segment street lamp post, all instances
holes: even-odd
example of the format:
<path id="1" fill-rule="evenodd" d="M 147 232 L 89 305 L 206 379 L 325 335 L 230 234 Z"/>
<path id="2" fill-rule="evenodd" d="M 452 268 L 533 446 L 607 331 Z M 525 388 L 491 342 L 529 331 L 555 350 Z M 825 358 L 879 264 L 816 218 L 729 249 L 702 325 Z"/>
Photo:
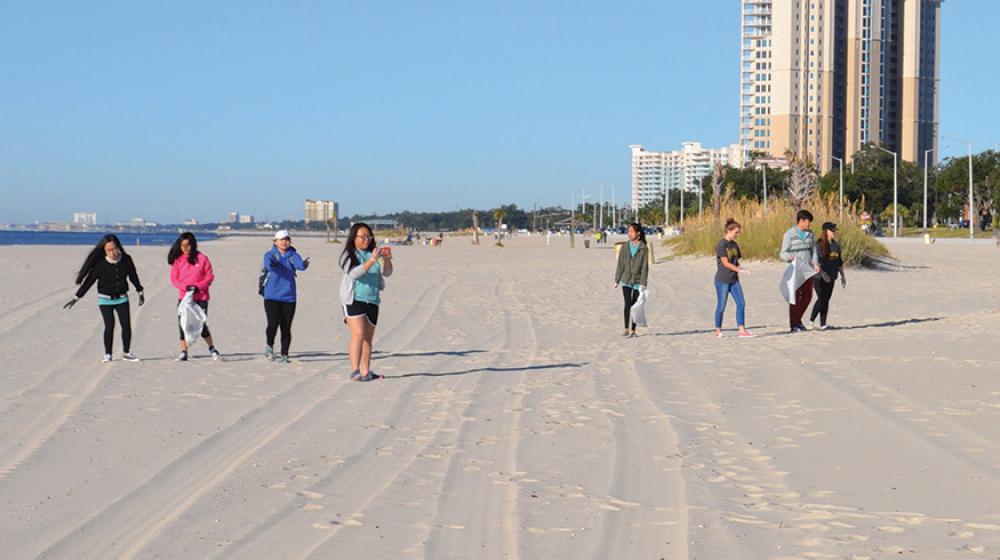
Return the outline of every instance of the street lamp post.
<path id="1" fill-rule="evenodd" d="M 768 205 L 767 180 L 766 171 L 767 167 L 766 164 L 762 164 L 763 184 L 763 202 L 764 214 L 767 215 Z"/>
<path id="2" fill-rule="evenodd" d="M 893 236 L 894 238 L 898 237 L 898 153 L 891 151 L 875 144 L 876 148 L 894 156 L 894 171 L 893 204 Z"/>
<path id="3" fill-rule="evenodd" d="M 928 232 L 928 170 L 928 157 L 929 153 L 933 152 L 934 148 L 924 150 L 924 180 L 923 203 L 923 232 L 925 236 Z"/>
<path id="4" fill-rule="evenodd" d="M 948 138 L 967 145 L 968 147 L 968 165 L 969 169 L 968 178 L 969 188 L 968 215 L 970 239 L 974 238 L 974 222 L 973 218 L 974 206 L 973 179 L 972 146 L 972 142 L 965 141 L 952 136 L 943 136 L 944 138 Z"/>
<path id="5" fill-rule="evenodd" d="M 843 221 L 843 192 L 844 194 L 843 186 L 843 159 L 839 158 L 835 156 L 831 156 L 831 158 L 838 161 L 839 167 L 839 219 L 842 224 Z"/>

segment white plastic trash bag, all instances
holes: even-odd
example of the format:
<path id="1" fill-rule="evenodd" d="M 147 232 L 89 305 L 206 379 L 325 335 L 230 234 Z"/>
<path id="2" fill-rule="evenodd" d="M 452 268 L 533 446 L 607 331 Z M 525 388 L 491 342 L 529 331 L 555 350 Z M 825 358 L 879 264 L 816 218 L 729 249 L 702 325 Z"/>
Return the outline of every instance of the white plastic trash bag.
<path id="1" fill-rule="evenodd" d="M 185 340 L 188 346 L 194 344 L 200 336 L 207 319 L 205 311 L 193 301 L 193 292 L 189 290 L 178 305 L 178 314 L 180 326 L 184 334 Z"/>
<path id="2" fill-rule="evenodd" d="M 639 327 L 648 327 L 645 314 L 645 305 L 649 297 L 649 288 L 640 288 L 637 300 L 630 309 L 630 321 Z"/>

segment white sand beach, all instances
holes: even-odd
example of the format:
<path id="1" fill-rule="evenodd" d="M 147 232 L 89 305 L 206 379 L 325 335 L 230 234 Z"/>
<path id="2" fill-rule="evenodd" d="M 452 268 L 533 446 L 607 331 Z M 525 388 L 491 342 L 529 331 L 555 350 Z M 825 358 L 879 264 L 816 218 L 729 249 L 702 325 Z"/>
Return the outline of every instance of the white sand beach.
<path id="1" fill-rule="evenodd" d="M 176 292 L 169 284 L 165 247 L 130 248 L 146 290 L 146 306 L 133 308 L 134 350 L 144 361 L 123 363 L 117 333 L 114 362 L 101 364 L 101 323 L 93 291 L 70 311 L 62 309 L 88 247 L 0 247 L 0 356 L 0 557 L 5 559 L 248 558 L 275 559 L 583 559 L 1000 558 L 1000 250 L 988 243 L 889 244 L 906 268 L 895 272 L 848 270 L 848 288 L 834 291 L 829 320 L 838 329 L 787 335 L 787 307 L 777 296 L 781 264 L 750 262 L 743 280 L 753 340 L 736 339 L 733 305 L 727 310 L 725 339 L 712 337 L 714 260 L 683 258 L 659 263 L 651 270 L 650 326 L 634 339 L 621 338 L 621 294 L 613 286 L 613 246 L 569 251 L 567 238 L 522 237 L 500 248 L 455 237 L 439 247 L 394 247 L 396 269 L 383 296 L 373 369 L 387 378 L 373 383 L 348 382 L 347 333 L 337 295 L 339 247 L 317 239 L 297 239 L 296 246 L 314 265 L 300 276 L 291 365 L 264 361 L 264 314 L 255 281 L 267 240 L 232 238 L 202 244 L 216 271 L 208 322 L 224 359 L 213 363 L 200 342 L 187 364 L 172 361 L 177 352 Z"/>

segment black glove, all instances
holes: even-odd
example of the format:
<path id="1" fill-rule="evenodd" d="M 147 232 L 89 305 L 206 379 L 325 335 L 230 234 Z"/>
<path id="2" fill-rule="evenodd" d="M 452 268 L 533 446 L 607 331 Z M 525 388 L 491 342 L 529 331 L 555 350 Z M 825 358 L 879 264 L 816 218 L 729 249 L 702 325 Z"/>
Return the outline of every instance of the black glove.
<path id="1" fill-rule="evenodd" d="M 308 257 L 303 261 L 303 269 L 306 270 L 307 270 L 310 264 L 310 261 Z"/>
<path id="2" fill-rule="evenodd" d="M 75 304 L 78 300 L 78 298 L 74 297 L 63 306 L 63 309 L 66 310 L 71 309 Z"/>
<path id="3" fill-rule="evenodd" d="M 197 286 L 191 285 L 186 286 L 186 291 L 194 293 L 198 293 L 199 290 L 198 290 Z"/>
<path id="4" fill-rule="evenodd" d="M 145 300 L 143 292 L 139 292 L 139 299 L 138 304 L 141 308 L 142 305 L 144 305 Z"/>

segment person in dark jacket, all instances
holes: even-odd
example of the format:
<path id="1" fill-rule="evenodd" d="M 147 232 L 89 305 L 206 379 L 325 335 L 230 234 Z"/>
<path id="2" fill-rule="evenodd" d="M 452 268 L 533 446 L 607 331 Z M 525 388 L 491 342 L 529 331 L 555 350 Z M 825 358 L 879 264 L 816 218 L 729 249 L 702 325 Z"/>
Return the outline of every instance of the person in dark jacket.
<path id="1" fill-rule="evenodd" d="M 646 288 L 649 270 L 648 257 L 648 250 L 645 238 L 645 233 L 641 225 L 633 222 L 628 229 L 629 242 L 619 244 L 615 277 L 615 290 L 620 285 L 622 290 L 624 302 L 624 320 L 625 328 L 622 336 L 636 336 L 636 324 L 631 322 L 631 307 L 635 304 L 639 297 L 640 290 Z"/>
<path id="2" fill-rule="evenodd" d="M 283 363 L 289 363 L 289 350 L 291 339 L 291 326 L 295 313 L 297 297 L 296 292 L 296 271 L 306 271 L 309 265 L 309 258 L 303 260 L 292 245 L 288 231 L 281 230 L 275 234 L 273 247 L 264 255 L 262 267 L 266 274 L 263 292 L 265 313 L 267 320 L 265 357 L 270 360 L 275 360 L 274 347 L 275 337 L 279 328 L 281 332 L 281 341 L 280 354 L 277 360 Z"/>
<path id="3" fill-rule="evenodd" d="M 93 284 L 97 282 L 98 304 L 104 323 L 104 362 L 111 362 L 116 313 L 122 330 L 123 360 L 132 361 L 140 360 L 130 350 L 132 332 L 130 324 L 129 289 L 129 281 L 138 291 L 138 305 L 142 306 L 144 302 L 143 288 L 131 257 L 125 252 L 117 235 L 109 234 L 102 238 L 87 257 L 78 273 L 75 282 L 79 287 L 74 297 L 62 307 L 69 310 L 83 297 Z"/>
<path id="4" fill-rule="evenodd" d="M 837 225 L 827 221 L 822 227 L 822 235 L 817 244 L 821 271 L 819 277 L 814 284 L 817 298 L 811 313 L 810 324 L 814 323 L 818 316 L 820 320 L 820 329 L 825 331 L 828 327 L 827 320 L 830 300 L 832 296 L 837 278 L 840 277 L 842 288 L 846 289 L 847 283 L 840 246 L 836 239 L 837 235 Z"/>

